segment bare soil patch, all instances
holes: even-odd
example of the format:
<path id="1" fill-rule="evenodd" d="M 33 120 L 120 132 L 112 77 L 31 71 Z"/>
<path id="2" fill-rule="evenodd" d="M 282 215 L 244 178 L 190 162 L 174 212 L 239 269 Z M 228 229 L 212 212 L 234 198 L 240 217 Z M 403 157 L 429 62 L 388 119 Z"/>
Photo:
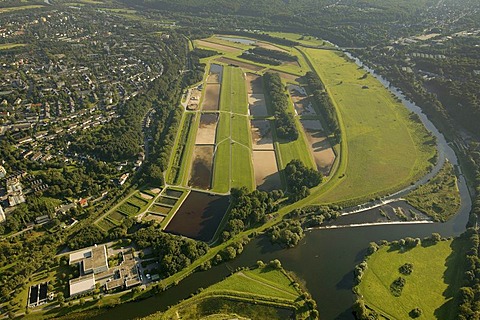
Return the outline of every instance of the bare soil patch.
<path id="1" fill-rule="evenodd" d="M 329 175 L 334 162 L 336 157 L 332 147 L 329 141 L 323 131 L 320 121 L 316 120 L 301 120 L 302 125 L 304 129 L 307 139 L 311 146 L 314 159 L 318 169 L 321 173 L 325 175 Z"/>
<path id="2" fill-rule="evenodd" d="M 205 96 L 202 105 L 202 110 L 213 111 L 219 110 L 219 101 L 221 86 L 220 84 L 210 84 L 210 83 L 206 85 L 205 92 Z"/>
<path id="3" fill-rule="evenodd" d="M 268 111 L 266 106 L 265 95 L 263 94 L 249 94 L 248 97 L 248 101 L 249 105 L 250 115 L 255 116 L 266 116 L 268 115 Z"/>
<path id="4" fill-rule="evenodd" d="M 262 94 L 264 93 L 263 86 L 263 81 L 261 76 L 251 73 L 246 73 L 247 93 L 250 94 Z"/>
<path id="5" fill-rule="evenodd" d="M 219 57 L 221 58 L 216 59 L 216 61 L 227 64 L 240 67 L 241 68 L 254 71 L 259 71 L 265 68 L 262 67 L 257 65 L 239 61 L 228 58 L 223 57 Z"/>
<path id="6" fill-rule="evenodd" d="M 257 46 L 270 50 L 280 51 L 281 52 L 288 53 L 290 52 L 284 49 L 269 43 L 258 41 L 257 42 Z"/>
<path id="7" fill-rule="evenodd" d="M 225 52 L 229 53 L 234 52 L 238 52 L 242 50 L 240 49 L 229 46 L 216 43 L 209 42 L 204 40 L 196 40 L 196 44 L 199 46 L 210 48 L 221 51 L 221 52 Z"/>
<path id="8" fill-rule="evenodd" d="M 301 77 L 299 76 L 288 73 L 275 70 L 270 70 L 273 72 L 275 72 L 279 74 L 281 78 L 282 78 L 288 81 L 292 81 L 299 82 L 299 81 Z"/>
<path id="9" fill-rule="evenodd" d="M 253 153 L 253 161 L 255 177 L 255 180 L 258 190 L 269 191 L 276 189 L 282 189 L 281 180 L 276 161 L 275 152 L 273 151 L 264 151 L 255 150 Z"/>
<path id="10" fill-rule="evenodd" d="M 207 113 L 209 114 L 201 114 L 200 122 L 196 137 L 196 142 L 194 142 L 198 145 L 210 145 L 215 143 L 216 129 L 218 121 L 218 114 Z"/>
<path id="11" fill-rule="evenodd" d="M 159 194 L 161 191 L 161 189 L 159 188 L 154 188 L 150 189 L 151 192 L 155 194 Z"/>
<path id="12" fill-rule="evenodd" d="M 150 200 L 154 198 L 150 195 L 140 192 L 140 196 L 144 199 L 146 200 Z"/>
<path id="13" fill-rule="evenodd" d="M 274 150 L 273 145 L 272 130 L 272 126 L 270 125 L 270 121 L 266 120 L 251 120 L 252 144 L 252 150 Z"/>
<path id="14" fill-rule="evenodd" d="M 201 146 L 195 146 L 194 151 L 194 157 L 193 159 L 191 175 L 189 183 L 190 186 L 206 190 L 211 188 L 212 168 L 213 163 L 213 159 L 214 145 L 203 145 Z"/>

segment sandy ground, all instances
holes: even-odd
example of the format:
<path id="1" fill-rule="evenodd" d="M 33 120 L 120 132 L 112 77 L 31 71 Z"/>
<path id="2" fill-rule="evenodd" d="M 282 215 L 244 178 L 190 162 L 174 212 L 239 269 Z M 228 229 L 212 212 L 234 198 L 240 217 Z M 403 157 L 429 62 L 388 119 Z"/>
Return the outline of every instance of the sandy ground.
<path id="1" fill-rule="evenodd" d="M 210 145 L 206 146 L 204 145 L 202 146 L 195 146 L 194 151 L 194 159 L 192 165 L 191 175 L 189 185 L 195 187 L 205 189 L 210 189 L 211 185 L 212 171 L 214 146 Z"/>
<path id="2" fill-rule="evenodd" d="M 205 96 L 202 105 L 202 110 L 219 110 L 219 101 L 221 86 L 220 84 L 207 84 L 205 90 Z"/>
<path id="3" fill-rule="evenodd" d="M 220 74 L 214 73 L 207 75 L 207 81 L 206 79 L 207 84 L 220 84 Z"/>
<path id="4" fill-rule="evenodd" d="M 319 121 L 315 120 L 301 120 L 305 133 L 310 144 L 317 168 L 321 173 L 328 176 L 335 160 L 335 154 L 327 138 L 323 132 L 322 127 Z"/>
<path id="5" fill-rule="evenodd" d="M 288 51 L 276 46 L 272 44 L 267 43 L 259 41 L 257 43 L 258 46 L 266 49 L 278 51 L 288 53 Z"/>
<path id="6" fill-rule="evenodd" d="M 252 147 L 253 150 L 274 150 L 272 135 L 272 129 L 269 120 L 251 120 Z"/>
<path id="7" fill-rule="evenodd" d="M 262 94 L 264 93 L 263 88 L 263 84 L 262 77 L 258 75 L 251 73 L 246 73 L 246 77 L 247 91 L 248 94 Z"/>
<path id="8" fill-rule="evenodd" d="M 298 83 L 298 79 L 301 77 L 295 75 L 283 72 L 278 71 L 276 70 L 272 70 L 272 72 L 274 72 L 279 73 L 280 77 L 288 81 L 297 81 Z"/>
<path id="9" fill-rule="evenodd" d="M 261 190 L 268 191 L 276 189 L 281 189 L 281 181 L 276 162 L 275 151 L 253 151 L 253 161 L 255 177 L 256 184 L 258 189 Z"/>
<path id="10" fill-rule="evenodd" d="M 264 94 L 249 94 L 248 97 L 248 101 L 249 105 L 250 115 L 255 116 L 267 116 L 268 114 L 265 98 Z"/>
<path id="11" fill-rule="evenodd" d="M 200 124 L 197 132 L 195 144 L 199 145 L 206 145 L 204 144 L 210 145 L 215 143 L 216 129 L 218 121 L 218 114 L 202 114 L 200 120 Z"/>
<path id="12" fill-rule="evenodd" d="M 252 64 L 231 59 L 223 57 L 220 58 L 216 59 L 216 61 L 220 61 L 218 62 L 229 64 L 240 67 L 244 69 L 256 71 L 259 71 L 265 68 Z"/>
<path id="13" fill-rule="evenodd" d="M 242 50 L 232 47 L 220 44 L 210 42 L 202 40 L 196 40 L 196 44 L 199 46 L 210 48 L 225 52 L 238 52 Z"/>
<path id="14" fill-rule="evenodd" d="M 151 192 L 155 194 L 159 194 L 161 191 L 161 189 L 159 188 L 154 188 L 150 189 Z"/>
<path id="15" fill-rule="evenodd" d="M 150 195 L 140 192 L 141 197 L 144 199 L 149 200 L 153 199 L 154 198 Z"/>

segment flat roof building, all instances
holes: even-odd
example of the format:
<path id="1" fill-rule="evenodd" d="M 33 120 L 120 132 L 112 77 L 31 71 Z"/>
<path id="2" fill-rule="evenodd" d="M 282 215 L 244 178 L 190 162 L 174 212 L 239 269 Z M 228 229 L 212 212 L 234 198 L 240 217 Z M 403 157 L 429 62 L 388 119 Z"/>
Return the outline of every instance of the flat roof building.
<path id="1" fill-rule="evenodd" d="M 96 246 L 92 247 L 70 254 L 70 265 L 76 264 L 80 264 L 80 270 L 82 275 L 87 274 L 98 274 L 107 271 L 108 267 L 107 250 L 105 245 L 100 246 Z"/>
<path id="2" fill-rule="evenodd" d="M 92 274 L 86 275 L 69 281 L 70 292 L 70 296 L 73 296 L 88 292 L 89 292 L 95 289 L 95 277 L 93 273 Z"/>

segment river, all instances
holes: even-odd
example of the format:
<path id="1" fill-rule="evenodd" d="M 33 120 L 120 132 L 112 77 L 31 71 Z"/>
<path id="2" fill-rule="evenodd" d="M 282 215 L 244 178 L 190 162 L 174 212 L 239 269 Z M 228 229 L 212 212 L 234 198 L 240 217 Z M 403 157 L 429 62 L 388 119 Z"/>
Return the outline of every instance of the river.
<path id="1" fill-rule="evenodd" d="M 350 308 L 355 300 L 351 290 L 353 283 L 353 268 L 361 261 L 370 242 L 384 240 L 391 241 L 409 236 L 423 238 L 437 231 L 444 237 L 456 236 L 464 232 L 471 207 L 471 197 L 464 177 L 461 174 L 458 180 L 462 203 L 459 213 L 449 221 L 444 223 L 375 225 L 368 225 L 360 227 L 310 230 L 298 246 L 291 249 L 282 249 L 269 243 L 265 238 L 258 238 L 249 243 L 242 254 L 233 261 L 214 267 L 207 271 L 195 273 L 165 292 L 145 300 L 121 305 L 112 309 L 100 310 L 95 316 L 88 314 L 84 319 L 131 319 L 148 315 L 157 311 L 162 310 L 195 292 L 200 287 L 204 288 L 224 278 L 237 267 L 254 265 L 257 260 L 269 261 L 273 259 L 279 259 L 285 268 L 297 274 L 303 281 L 317 303 L 321 319 L 354 319 Z M 407 108 L 418 115 L 425 126 L 437 139 L 439 155 L 437 164 L 430 174 L 419 180 L 416 184 L 389 197 L 401 197 L 414 187 L 423 184 L 438 172 L 446 159 L 458 167 L 458 159 L 444 137 L 425 115 L 418 106 L 406 100 L 399 90 L 390 86 L 389 82 L 370 69 L 365 67 L 362 62 L 347 53 L 358 65 L 363 67 L 379 80 L 387 88 L 401 100 Z"/>

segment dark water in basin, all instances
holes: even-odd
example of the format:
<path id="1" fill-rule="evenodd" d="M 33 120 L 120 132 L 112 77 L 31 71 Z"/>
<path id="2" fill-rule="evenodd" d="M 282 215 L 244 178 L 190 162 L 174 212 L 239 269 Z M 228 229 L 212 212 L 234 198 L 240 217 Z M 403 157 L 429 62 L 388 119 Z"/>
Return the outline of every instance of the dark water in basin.
<path id="1" fill-rule="evenodd" d="M 229 196 L 214 196 L 207 193 L 192 191 L 190 193 L 166 228 L 165 231 L 175 234 L 185 236 L 190 238 L 207 242 L 212 239 L 216 231 L 228 208 L 229 200 Z"/>

